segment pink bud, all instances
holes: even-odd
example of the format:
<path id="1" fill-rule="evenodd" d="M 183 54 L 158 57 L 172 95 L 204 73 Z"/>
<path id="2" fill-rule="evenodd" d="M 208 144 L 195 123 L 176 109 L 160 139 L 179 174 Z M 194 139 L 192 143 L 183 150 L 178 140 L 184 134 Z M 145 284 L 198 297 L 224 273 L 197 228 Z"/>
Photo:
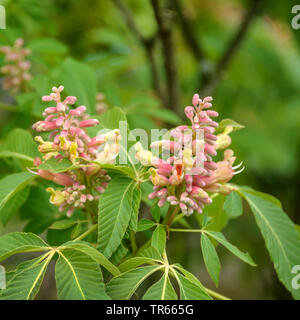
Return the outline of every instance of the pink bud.
<path id="1" fill-rule="evenodd" d="M 97 136 L 91 139 L 91 140 L 88 144 L 89 147 L 92 147 L 99 146 L 106 142 L 105 138 L 104 137 L 100 135 L 101 136 Z"/>
<path id="2" fill-rule="evenodd" d="M 219 116 L 218 112 L 217 112 L 213 110 L 207 110 L 206 112 L 208 116 L 214 117 L 218 117 Z"/>
<path id="3" fill-rule="evenodd" d="M 158 206 L 161 207 L 164 205 L 167 199 L 165 198 L 163 198 L 158 201 Z"/>
<path id="4" fill-rule="evenodd" d="M 187 106 L 185 109 L 185 113 L 188 118 L 191 119 L 193 118 L 194 114 L 194 108 L 190 106 Z"/>
<path id="5" fill-rule="evenodd" d="M 47 102 L 53 101 L 53 98 L 50 96 L 43 96 L 42 99 L 42 101 Z"/>
<path id="6" fill-rule="evenodd" d="M 72 186 L 74 182 L 70 177 L 69 175 L 61 173 L 56 173 L 58 174 L 54 174 L 53 182 L 54 182 L 60 185 L 65 186 Z"/>
<path id="7" fill-rule="evenodd" d="M 77 99 L 75 96 L 67 96 L 65 100 L 64 99 L 64 104 L 68 104 L 72 105 L 76 103 Z"/>
<path id="8" fill-rule="evenodd" d="M 199 95 L 198 94 L 194 94 L 192 100 L 193 105 L 196 106 L 198 105 L 199 101 Z"/>
<path id="9" fill-rule="evenodd" d="M 61 102 L 57 103 L 57 110 L 58 112 L 62 112 L 66 110 L 66 106 L 62 103 Z"/>
<path id="10" fill-rule="evenodd" d="M 90 127 L 95 126 L 99 124 L 99 121 L 96 119 L 87 119 L 89 120 L 84 120 L 79 123 L 79 127 Z"/>

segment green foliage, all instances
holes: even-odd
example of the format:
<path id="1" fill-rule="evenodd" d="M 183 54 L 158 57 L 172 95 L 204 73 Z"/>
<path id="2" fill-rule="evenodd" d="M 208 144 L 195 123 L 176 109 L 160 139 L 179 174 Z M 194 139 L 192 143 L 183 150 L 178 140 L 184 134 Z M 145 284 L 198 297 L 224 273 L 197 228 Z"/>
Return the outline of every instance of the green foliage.
<path id="1" fill-rule="evenodd" d="M 132 208 L 133 194 L 136 182 L 128 177 L 120 175 L 117 175 L 110 183 L 107 189 L 106 189 L 99 202 L 98 235 L 98 248 L 103 252 L 105 256 L 110 257 L 120 244 L 125 234 L 126 230 L 129 225 L 132 214 Z"/>
<path id="2" fill-rule="evenodd" d="M 254 215 L 257 224 L 262 234 L 276 271 L 280 280 L 296 299 L 300 299 L 299 291 L 292 288 L 292 279 L 294 276 L 291 271 L 294 265 L 299 264 L 300 250 L 300 238 L 295 226 L 289 218 L 280 207 L 273 202 L 269 200 L 269 197 L 261 196 L 261 193 L 250 192 L 246 189 L 240 188 L 239 191 L 248 203 Z"/>

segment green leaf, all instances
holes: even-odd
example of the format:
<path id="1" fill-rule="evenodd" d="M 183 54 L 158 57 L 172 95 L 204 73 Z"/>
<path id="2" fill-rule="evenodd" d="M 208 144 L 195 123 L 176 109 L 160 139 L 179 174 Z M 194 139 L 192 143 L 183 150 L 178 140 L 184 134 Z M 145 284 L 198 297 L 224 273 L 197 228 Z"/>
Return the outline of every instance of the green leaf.
<path id="1" fill-rule="evenodd" d="M 40 155 L 30 133 L 24 129 L 16 128 L 9 133 L 2 147 L 1 148 L 0 157 L 13 157 L 32 162 L 35 157 Z"/>
<path id="2" fill-rule="evenodd" d="M 152 237 L 151 246 L 155 248 L 161 253 L 164 251 L 166 244 L 166 232 L 164 226 L 160 225 L 158 225 L 154 231 Z"/>
<path id="3" fill-rule="evenodd" d="M 29 300 L 34 299 L 39 290 L 45 274 L 48 265 L 50 261 L 51 257 L 37 264 L 39 258 L 28 261 L 20 265 L 16 271 L 12 275 L 8 283 L 7 288 L 0 293 L 0 300 Z"/>
<path id="4" fill-rule="evenodd" d="M 282 208 L 282 204 L 281 203 L 278 199 L 271 195 L 255 190 L 247 186 L 242 186 L 244 187 L 238 187 L 238 191 L 246 192 L 258 197 L 262 198 L 273 203 L 279 207 Z"/>
<path id="5" fill-rule="evenodd" d="M 56 220 L 58 212 L 57 207 L 56 207 L 49 203 L 49 193 L 45 192 L 45 187 L 42 185 L 31 187 L 30 193 L 28 199 L 20 209 L 21 218 L 24 219 L 29 220 L 24 229 L 25 232 L 31 232 L 36 234 L 40 234 L 45 230 Z"/>
<path id="6" fill-rule="evenodd" d="M 227 224 L 228 220 L 228 216 L 227 215 L 223 209 L 224 206 L 225 196 L 220 194 L 216 196 L 215 196 L 211 205 L 207 206 L 205 206 L 204 210 L 204 214 L 202 215 L 197 216 L 197 220 L 202 221 L 202 227 L 203 225 L 203 218 L 204 218 L 206 214 L 208 218 L 213 218 L 209 221 L 205 227 L 205 229 L 217 231 L 221 231 Z"/>
<path id="7" fill-rule="evenodd" d="M 136 112 L 136 114 L 144 114 L 154 118 L 157 119 L 161 120 L 167 123 L 173 124 L 174 125 L 178 125 L 182 123 L 182 119 L 174 112 L 170 110 L 166 109 L 158 108 L 153 109 L 151 108 L 139 108 Z"/>
<path id="8" fill-rule="evenodd" d="M 58 298 L 62 300 L 108 300 L 109 298 L 106 294 L 101 271 L 97 263 L 87 255 L 76 250 L 66 249 L 59 252 L 59 257 L 55 269 L 55 275 L 58 294 Z"/>
<path id="9" fill-rule="evenodd" d="M 176 271 L 175 270 L 176 275 L 176 279 L 178 283 L 180 290 L 180 296 L 182 300 L 211 300 L 211 297 L 203 290 L 201 286 L 197 285 L 197 282 L 193 282 L 189 279 L 185 277 L 180 273 Z"/>
<path id="10" fill-rule="evenodd" d="M 201 238 L 201 247 L 203 256 L 207 271 L 216 285 L 217 286 L 218 286 L 219 280 L 219 275 L 221 267 L 217 252 L 214 246 L 211 242 L 209 238 L 204 234 L 206 233 L 202 233 Z"/>
<path id="11" fill-rule="evenodd" d="M 140 257 L 134 257 L 129 259 L 125 261 L 119 265 L 119 270 L 122 272 L 120 273 L 124 273 L 141 265 L 146 264 L 152 264 L 157 261 L 150 257 L 142 256 L 138 256 Z M 159 259 L 158 261 L 160 261 Z"/>
<path id="12" fill-rule="evenodd" d="M 157 206 L 159 205 L 155 205 L 155 206 L 151 208 L 151 214 L 154 220 L 158 223 L 159 223 L 160 219 L 160 207 Z"/>
<path id="13" fill-rule="evenodd" d="M 164 274 L 159 281 L 154 284 L 148 289 L 143 297 L 143 300 L 177 300 L 177 295 L 169 279 L 168 274 L 164 273 Z"/>
<path id="14" fill-rule="evenodd" d="M 65 220 L 60 220 L 53 223 L 49 228 L 51 229 L 60 230 L 67 229 L 73 226 L 78 222 L 70 219 L 63 219 Z"/>
<path id="15" fill-rule="evenodd" d="M 120 244 L 125 234 L 127 228 L 129 224 L 132 213 L 132 191 L 134 187 L 135 181 L 127 177 L 121 176 L 117 176 L 111 180 L 107 188 L 100 198 L 99 205 L 98 230 L 98 248 L 103 252 L 105 256 L 110 257 Z"/>
<path id="16" fill-rule="evenodd" d="M 16 158 L 21 160 L 30 161 L 28 162 L 33 162 L 34 159 L 31 157 L 17 152 L 7 151 L 0 151 L 0 158 Z"/>
<path id="17" fill-rule="evenodd" d="M 141 249 L 137 254 L 137 256 L 146 257 L 151 258 L 151 259 L 160 261 L 162 259 L 161 255 L 157 249 L 153 247 L 148 247 L 144 249 L 142 247 Z"/>
<path id="18" fill-rule="evenodd" d="M 140 205 L 141 199 L 141 191 L 139 186 L 137 185 L 133 188 L 132 193 L 132 205 L 131 203 L 132 210 L 132 214 L 129 225 L 130 229 L 136 232 L 138 227 L 138 218 Z"/>
<path id="19" fill-rule="evenodd" d="M 95 161 L 95 163 L 97 163 L 102 167 L 100 168 L 106 169 L 120 173 L 124 174 L 132 178 L 136 177 L 135 176 L 135 174 L 132 168 L 132 167 L 118 165 L 110 164 L 102 164 Z"/>
<path id="20" fill-rule="evenodd" d="M 235 218 L 242 215 L 243 211 L 242 202 L 242 200 L 238 193 L 234 191 L 232 191 L 226 198 L 224 203 L 224 207 L 223 208 L 229 218 Z"/>
<path id="21" fill-rule="evenodd" d="M 25 172 L 21 173 L 17 173 L 7 176 L 1 180 L 0 181 L 0 217 L 2 211 L 4 207 L 8 202 L 10 200 L 20 191 L 34 179 L 35 177 L 33 174 Z"/>
<path id="22" fill-rule="evenodd" d="M 235 131 L 245 128 L 246 127 L 242 125 L 231 119 L 224 119 L 219 123 L 218 130 L 219 132 L 221 129 L 225 129 L 226 127 L 230 126 L 234 129 L 232 130 Z"/>
<path id="23" fill-rule="evenodd" d="M 155 226 L 156 225 L 153 221 L 146 219 L 142 218 L 144 219 L 141 219 L 138 223 L 137 231 L 139 232 L 147 230 Z"/>
<path id="24" fill-rule="evenodd" d="M 240 251 L 237 247 L 228 242 L 224 235 L 220 232 L 212 231 L 205 230 L 204 232 L 213 238 L 221 244 L 226 248 L 232 253 L 240 259 L 246 263 L 252 266 L 256 266 L 255 262 L 254 262 L 248 253 L 244 253 Z"/>
<path id="25" fill-rule="evenodd" d="M 108 283 L 107 288 L 107 292 L 109 296 L 113 299 L 118 300 L 126 300 L 130 298 L 144 280 L 152 274 L 162 268 L 161 266 L 147 266 L 138 268 L 129 271 L 114 278 Z"/>
<path id="26" fill-rule="evenodd" d="M 41 238 L 36 235 L 29 233 L 15 232 L 4 235 L 0 237 L 0 261 L 1 261 L 17 253 L 30 252 L 37 252 L 48 251 L 50 248 Z"/>
<path id="27" fill-rule="evenodd" d="M 52 159 L 47 160 L 41 164 L 38 168 L 42 170 L 47 170 L 52 172 L 53 173 L 59 173 L 75 169 L 78 166 L 73 165 L 70 161 L 66 159 L 62 159 L 62 160 L 58 162 L 55 158 L 50 158 Z"/>
<path id="28" fill-rule="evenodd" d="M 78 237 L 81 233 L 81 231 L 82 227 L 80 223 L 77 223 L 74 227 L 71 234 L 71 239 L 74 239 Z"/>
<path id="29" fill-rule="evenodd" d="M 29 185 L 18 192 L 12 197 L 8 200 L 2 209 L 0 219 L 4 227 L 13 214 L 15 214 L 19 209 L 25 202 L 27 200 L 29 193 L 30 189 Z"/>
<path id="30" fill-rule="evenodd" d="M 57 54 L 62 54 L 62 55 L 67 53 L 68 49 L 64 44 L 57 40 L 53 38 L 41 38 L 39 39 L 35 39 L 28 44 L 27 47 L 33 51 L 33 53 L 38 53 Z"/>
<path id="31" fill-rule="evenodd" d="M 262 198 L 259 193 L 254 194 L 243 189 L 239 189 L 239 190 L 250 206 L 255 218 L 257 224 L 262 234 L 271 258 L 274 264 L 275 269 L 280 280 L 296 299 L 300 299 L 300 291 L 292 288 L 292 280 L 294 275 L 291 271 L 294 265 L 300 265 L 300 237 L 294 224 L 280 207 L 264 196 Z"/>
<path id="32" fill-rule="evenodd" d="M 64 86 L 66 91 L 69 95 L 75 95 L 78 99 L 78 103 L 87 107 L 89 113 L 95 114 L 95 102 L 97 90 L 97 79 L 94 70 L 87 65 L 77 61 L 71 58 L 67 58 L 64 62 L 62 67 L 62 71 L 60 76 L 61 82 Z"/>
<path id="33" fill-rule="evenodd" d="M 69 249 L 76 250 L 88 255 L 89 256 L 96 262 L 101 265 L 108 270 L 111 274 L 115 276 L 120 274 L 120 273 L 119 269 L 110 262 L 103 254 L 93 247 L 87 242 L 81 241 L 72 241 L 65 243 L 59 247 L 61 249 L 59 250 Z"/>

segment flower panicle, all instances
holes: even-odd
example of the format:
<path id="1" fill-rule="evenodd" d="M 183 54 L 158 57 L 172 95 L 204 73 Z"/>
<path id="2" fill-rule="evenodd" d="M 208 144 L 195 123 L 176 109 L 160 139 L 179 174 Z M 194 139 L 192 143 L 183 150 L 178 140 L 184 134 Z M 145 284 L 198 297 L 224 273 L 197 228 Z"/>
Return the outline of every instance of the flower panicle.
<path id="1" fill-rule="evenodd" d="M 45 141 L 41 136 L 36 136 L 35 139 L 39 144 L 38 150 L 43 154 L 43 160 L 46 161 L 52 158 L 59 162 L 65 159 L 71 161 L 74 167 L 62 173 L 53 173 L 47 170 L 39 169 L 43 161 L 39 158 L 35 159 L 34 163 L 37 167 L 37 174 L 42 178 L 53 182 L 65 188 L 61 190 L 48 189 L 51 194 L 50 202 L 59 207 L 60 211 L 66 210 L 69 217 L 73 212 L 75 208 L 85 209 L 88 202 L 93 201 L 98 201 L 100 194 L 104 192 L 110 179 L 110 177 L 106 171 L 101 168 L 101 163 L 112 163 L 119 151 L 118 147 L 120 138 L 119 130 L 114 130 L 104 134 L 91 138 L 87 133 L 86 128 L 95 126 L 99 124 L 98 119 L 92 119 L 85 113 L 87 109 L 86 106 L 72 107 L 78 99 L 74 96 L 68 96 L 64 99 L 61 97 L 64 87 L 60 86 L 58 87 L 53 87 L 50 94 L 42 97 L 42 101 L 47 102 L 53 102 L 54 105 L 46 108 L 43 113 L 44 119 L 33 124 L 33 128 L 38 132 L 49 132 L 49 140 Z"/>
<path id="2" fill-rule="evenodd" d="M 25 88 L 27 84 L 32 78 L 30 71 L 31 66 L 31 62 L 26 59 L 31 53 L 31 50 L 24 48 L 24 40 L 21 38 L 15 40 L 14 46 L 4 46 L 0 47 L 0 51 L 5 57 L 5 65 L 1 69 L 1 73 L 5 75 L 3 84 L 4 88 L 12 93 L 17 93 L 21 91 Z"/>
<path id="3" fill-rule="evenodd" d="M 167 201 L 172 205 L 178 205 L 185 215 L 190 215 L 194 212 L 201 213 L 205 205 L 208 205 L 213 201 L 208 192 L 226 194 L 231 192 L 231 187 L 226 183 L 237 173 L 233 165 L 235 158 L 232 150 L 228 149 L 224 151 L 224 160 L 216 162 L 212 159 L 217 155 L 217 150 L 230 146 L 231 140 L 229 136 L 231 129 L 225 129 L 224 133 L 220 135 L 215 135 L 215 130 L 219 125 L 213 118 L 218 117 L 218 113 L 211 109 L 213 97 L 206 97 L 202 100 L 197 93 L 192 97 L 192 105 L 185 108 L 185 113 L 187 117 L 191 122 L 191 126 L 181 125 L 170 131 L 170 139 L 161 140 L 152 143 L 151 148 L 160 150 L 160 157 L 154 157 L 152 152 L 143 149 L 140 143 L 136 144 L 136 158 L 145 165 L 149 166 L 150 180 L 153 184 L 153 192 L 148 195 L 150 199 L 158 198 L 158 206 L 163 206 Z M 168 157 L 163 157 L 165 152 Z"/>

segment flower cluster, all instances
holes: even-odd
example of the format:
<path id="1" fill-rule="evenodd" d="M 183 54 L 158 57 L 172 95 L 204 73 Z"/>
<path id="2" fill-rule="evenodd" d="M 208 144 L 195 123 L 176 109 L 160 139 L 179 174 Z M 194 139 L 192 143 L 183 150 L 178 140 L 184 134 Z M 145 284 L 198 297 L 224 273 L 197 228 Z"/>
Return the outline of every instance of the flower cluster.
<path id="1" fill-rule="evenodd" d="M 82 106 L 72 109 L 71 106 L 75 104 L 77 99 L 73 96 L 68 96 L 62 101 L 61 94 L 65 87 L 61 86 L 59 88 L 53 86 L 51 94 L 41 99 L 46 102 L 54 102 L 55 106 L 47 107 L 44 111 L 45 120 L 36 122 L 32 127 L 39 132 L 50 132 L 49 141 L 45 141 L 41 136 L 34 137 L 39 144 L 39 150 L 43 155 L 43 159 L 46 161 L 53 158 L 59 163 L 65 159 L 70 160 L 71 168 L 61 173 L 57 173 L 37 168 L 37 174 L 41 177 L 66 188 L 62 190 L 47 189 L 51 194 L 50 202 L 59 207 L 60 211 L 66 210 L 69 217 L 73 212 L 75 208 L 85 208 L 86 202 L 97 201 L 99 198 L 99 194 L 103 193 L 107 185 L 110 178 L 106 171 L 102 169 L 100 164 L 107 163 L 111 163 L 118 156 L 120 135 L 118 130 L 114 130 L 104 134 L 91 138 L 87 133 L 86 128 L 98 125 L 99 121 L 96 119 L 90 119 L 86 113 L 86 107 Z M 41 159 L 37 158 L 34 163 L 37 167 L 42 163 Z"/>
<path id="2" fill-rule="evenodd" d="M 194 94 L 192 101 L 192 106 L 185 107 L 185 113 L 187 117 L 191 122 L 191 126 L 180 126 L 170 131 L 170 135 L 169 139 L 157 141 L 151 144 L 152 151 L 158 149 L 160 156 L 154 157 L 153 152 L 147 151 L 142 149 L 141 144 L 136 144 L 136 158 L 140 160 L 143 164 L 151 166 L 149 170 L 150 174 L 150 179 L 154 186 L 154 190 L 149 196 L 150 199 L 159 198 L 158 205 L 163 206 L 167 201 L 172 205 L 179 205 L 182 212 L 186 215 L 190 215 L 195 211 L 201 213 L 204 206 L 212 202 L 209 192 L 226 194 L 231 192 L 231 187 L 226 184 L 235 174 L 233 165 L 235 158 L 233 155 L 233 151 L 229 149 L 224 152 L 224 161 L 214 162 L 213 157 L 217 155 L 217 149 L 221 149 L 227 147 L 231 141 L 228 134 L 232 129 L 226 128 L 224 132 L 218 136 L 214 134 L 218 124 L 211 118 L 218 117 L 218 112 L 211 110 L 212 97 L 207 97 L 201 100 L 198 94 Z"/>
<path id="3" fill-rule="evenodd" d="M 29 71 L 31 64 L 26 58 L 32 52 L 28 49 L 23 47 L 24 45 L 24 40 L 20 38 L 16 40 L 14 46 L 4 46 L 0 47 L 0 51 L 5 55 L 5 60 L 6 64 L 1 68 L 1 72 L 5 75 L 3 85 L 5 89 L 10 91 L 15 94 L 25 88 L 27 82 L 31 80 L 32 77 Z"/>

